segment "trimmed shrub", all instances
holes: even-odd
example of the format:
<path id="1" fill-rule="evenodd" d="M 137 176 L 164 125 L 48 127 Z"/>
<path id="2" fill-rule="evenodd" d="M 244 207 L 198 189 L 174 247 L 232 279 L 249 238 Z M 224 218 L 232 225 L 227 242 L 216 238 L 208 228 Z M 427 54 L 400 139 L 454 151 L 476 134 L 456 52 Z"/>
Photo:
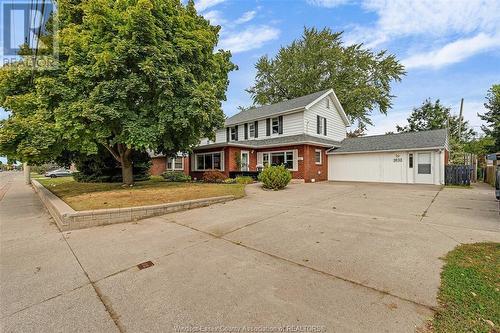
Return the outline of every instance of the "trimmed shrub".
<path id="1" fill-rule="evenodd" d="M 202 179 L 204 182 L 215 183 L 221 183 L 225 181 L 226 177 L 224 174 L 219 171 L 213 170 L 203 172 Z"/>
<path id="2" fill-rule="evenodd" d="M 187 182 L 191 181 L 191 177 L 189 175 L 185 175 L 183 172 L 175 171 L 165 171 L 162 175 L 162 176 L 166 181 L 173 182 Z"/>
<path id="3" fill-rule="evenodd" d="M 239 184 L 250 184 L 254 181 L 252 177 L 248 176 L 239 176 L 235 178 L 235 182 Z"/>
<path id="4" fill-rule="evenodd" d="M 288 185 L 292 178 L 291 172 L 283 165 L 278 166 L 271 166 L 265 167 L 263 171 L 259 174 L 258 179 L 263 183 L 263 187 L 269 189 L 275 190 L 279 190 L 283 189 Z"/>

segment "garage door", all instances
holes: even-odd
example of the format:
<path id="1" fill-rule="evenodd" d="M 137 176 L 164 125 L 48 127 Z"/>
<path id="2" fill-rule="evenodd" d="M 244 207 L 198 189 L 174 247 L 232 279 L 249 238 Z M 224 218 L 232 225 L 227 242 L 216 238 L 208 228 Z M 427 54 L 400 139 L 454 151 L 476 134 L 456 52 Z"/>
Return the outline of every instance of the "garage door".
<path id="1" fill-rule="evenodd" d="M 406 183 L 406 153 L 364 153 L 362 154 L 336 155 L 329 155 L 328 166 L 328 179 L 338 181 L 355 181 L 378 182 L 383 182 Z"/>

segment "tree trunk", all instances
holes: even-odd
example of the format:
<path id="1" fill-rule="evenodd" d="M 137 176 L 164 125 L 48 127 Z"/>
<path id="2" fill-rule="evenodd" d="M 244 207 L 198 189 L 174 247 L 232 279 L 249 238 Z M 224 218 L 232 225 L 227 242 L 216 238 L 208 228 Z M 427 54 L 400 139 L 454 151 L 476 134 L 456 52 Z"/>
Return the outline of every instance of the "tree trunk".
<path id="1" fill-rule="evenodd" d="M 130 156 L 132 151 L 127 149 L 123 154 L 121 157 L 122 176 L 123 180 L 123 184 L 128 185 L 132 185 L 134 184 L 133 175 L 133 167 L 132 162 Z"/>

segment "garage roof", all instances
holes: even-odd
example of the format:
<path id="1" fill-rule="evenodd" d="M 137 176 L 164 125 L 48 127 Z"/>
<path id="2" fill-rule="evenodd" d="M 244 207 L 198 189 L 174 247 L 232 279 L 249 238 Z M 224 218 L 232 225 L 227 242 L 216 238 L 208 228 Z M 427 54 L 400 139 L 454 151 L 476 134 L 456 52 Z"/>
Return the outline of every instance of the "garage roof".
<path id="1" fill-rule="evenodd" d="M 327 153 L 331 154 L 352 153 L 399 150 L 406 150 L 432 148 L 442 148 L 446 147 L 447 141 L 447 129 L 437 129 L 439 130 L 434 130 L 415 132 L 410 132 L 362 137 L 344 139 L 341 143 L 341 147 L 332 149 Z"/>

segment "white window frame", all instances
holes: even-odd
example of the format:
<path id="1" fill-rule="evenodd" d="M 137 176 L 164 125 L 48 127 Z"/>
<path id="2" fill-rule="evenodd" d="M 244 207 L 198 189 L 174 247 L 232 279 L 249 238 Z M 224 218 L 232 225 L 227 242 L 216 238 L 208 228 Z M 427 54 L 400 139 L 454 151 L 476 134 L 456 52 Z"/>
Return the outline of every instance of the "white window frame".
<path id="1" fill-rule="evenodd" d="M 319 126 L 319 133 L 316 134 L 324 136 L 325 130 L 324 132 L 325 127 L 325 123 L 326 117 L 320 116 L 318 114 Z"/>
<path id="2" fill-rule="evenodd" d="M 166 163 L 166 170 L 173 171 L 177 171 L 184 170 L 184 157 L 182 156 L 177 156 L 175 157 L 168 157 Z M 176 164 L 175 160 L 177 159 L 181 159 L 182 168 L 176 168 L 175 164 Z M 171 163 L 171 167 L 169 169 L 169 163 Z"/>
<path id="3" fill-rule="evenodd" d="M 279 117 L 273 117 L 275 118 L 271 118 L 271 135 L 279 135 Z M 275 123 L 276 120 L 276 125 Z"/>
<path id="4" fill-rule="evenodd" d="M 318 165 L 322 165 L 322 161 L 323 157 L 322 150 L 320 149 L 315 149 L 315 157 L 314 155 L 315 160 L 315 164 Z M 319 153 L 319 163 L 318 160 L 316 158 L 316 153 Z"/>
<path id="5" fill-rule="evenodd" d="M 211 170 L 224 171 L 224 151 L 216 151 L 212 152 L 200 153 L 195 153 L 194 156 L 193 161 L 194 171 L 206 171 Z M 213 169 L 215 168 L 209 169 L 199 169 L 198 166 L 198 156 L 204 156 L 204 160 L 206 155 L 212 155 L 212 167 L 213 165 L 213 155 L 215 154 L 220 154 L 220 168 L 218 169 Z M 204 164 L 205 166 L 205 159 L 203 165 Z"/>
<path id="6" fill-rule="evenodd" d="M 288 168 L 288 170 L 293 171 L 298 171 L 298 168 L 295 166 L 299 163 L 297 163 L 297 159 L 296 152 L 293 150 L 282 150 L 278 151 L 270 151 L 262 152 L 262 163 L 265 168 L 267 162 L 268 166 L 269 165 L 272 159 L 272 154 L 279 154 L 283 153 L 284 155 L 284 160 L 286 164 L 288 162 L 287 157 L 287 153 L 291 153 L 292 154 L 292 158 L 291 162 L 292 164 L 292 168 Z"/>
<path id="7" fill-rule="evenodd" d="M 255 123 L 249 123 L 248 128 L 248 137 L 251 138 L 255 138 Z M 252 133 L 253 131 L 253 135 Z"/>
<path id="8" fill-rule="evenodd" d="M 237 134 L 236 127 L 234 126 L 232 127 L 230 127 L 230 141 L 236 141 Z"/>

